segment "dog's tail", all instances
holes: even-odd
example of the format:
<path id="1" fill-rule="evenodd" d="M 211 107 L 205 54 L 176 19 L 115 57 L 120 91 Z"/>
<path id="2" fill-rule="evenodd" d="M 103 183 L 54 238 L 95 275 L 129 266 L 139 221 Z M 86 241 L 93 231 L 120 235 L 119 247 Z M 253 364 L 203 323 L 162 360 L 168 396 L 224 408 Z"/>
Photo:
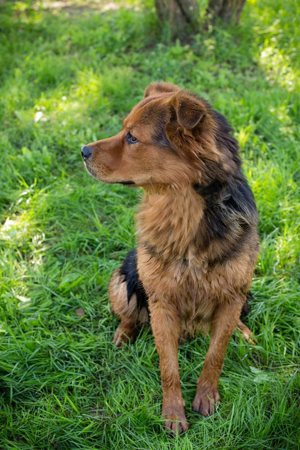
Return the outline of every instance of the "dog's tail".
<path id="1" fill-rule="evenodd" d="M 243 323 L 241 319 L 245 320 L 247 317 L 250 311 L 250 303 L 253 298 L 253 295 L 250 291 L 247 296 L 247 298 L 242 310 L 241 314 L 241 318 L 238 323 L 237 327 L 241 332 L 246 341 L 253 345 L 257 344 L 256 343 L 253 332 Z"/>
<path id="2" fill-rule="evenodd" d="M 251 302 L 254 297 L 252 292 L 248 292 L 246 300 L 242 309 L 241 316 L 242 319 L 245 320 L 249 314 L 251 309 Z"/>
<path id="3" fill-rule="evenodd" d="M 245 340 L 251 344 L 254 345 L 257 343 L 255 339 L 252 331 L 240 320 L 239 321 L 237 327 L 241 332 Z"/>

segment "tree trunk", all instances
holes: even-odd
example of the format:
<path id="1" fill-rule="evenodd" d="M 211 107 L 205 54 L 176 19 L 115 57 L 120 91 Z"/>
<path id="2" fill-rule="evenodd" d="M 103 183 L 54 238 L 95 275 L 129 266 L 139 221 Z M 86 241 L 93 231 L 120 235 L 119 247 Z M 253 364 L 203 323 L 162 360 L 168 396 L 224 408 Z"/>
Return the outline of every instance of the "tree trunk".
<path id="1" fill-rule="evenodd" d="M 209 0 L 208 8 L 207 10 L 207 14 L 211 19 L 214 23 L 219 17 L 223 22 L 228 23 L 239 24 L 240 16 L 246 0 Z"/>
<path id="2" fill-rule="evenodd" d="M 169 28 L 170 32 L 172 38 L 179 38 L 183 39 L 187 37 L 193 30 L 197 29 L 198 20 L 199 16 L 199 12 L 197 0 L 155 0 L 155 4 L 158 16 L 162 23 L 166 24 Z"/>

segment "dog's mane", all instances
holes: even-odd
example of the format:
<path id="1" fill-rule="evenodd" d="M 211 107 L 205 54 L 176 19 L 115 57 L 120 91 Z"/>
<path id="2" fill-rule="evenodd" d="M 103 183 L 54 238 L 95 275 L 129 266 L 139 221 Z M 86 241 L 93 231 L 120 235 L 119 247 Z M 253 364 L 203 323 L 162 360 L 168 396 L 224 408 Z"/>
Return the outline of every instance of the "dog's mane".
<path id="1" fill-rule="evenodd" d="M 215 136 L 216 142 L 219 147 L 224 147 L 229 150 L 232 155 L 233 160 L 235 164 L 239 167 L 241 166 L 241 161 L 239 155 L 239 148 L 237 140 L 232 136 L 232 132 L 233 132 L 232 128 L 224 116 L 217 111 L 212 109 L 212 114 L 218 126 L 218 130 Z"/>
<path id="2" fill-rule="evenodd" d="M 214 138 L 220 152 L 228 151 L 235 166 L 233 173 L 226 173 L 215 161 L 205 161 L 212 179 L 208 184 L 195 183 L 193 186 L 195 191 L 203 198 L 205 203 L 204 210 L 204 218 L 199 226 L 199 232 L 196 238 L 198 242 L 199 247 L 203 249 L 208 249 L 214 241 L 218 243 L 218 255 L 212 252 L 210 264 L 223 263 L 238 253 L 253 227 L 257 225 L 257 210 L 252 192 L 242 172 L 238 143 L 232 135 L 232 129 L 223 115 L 216 111 L 211 109 L 210 105 L 204 100 L 216 124 L 216 128 L 214 132 Z"/>

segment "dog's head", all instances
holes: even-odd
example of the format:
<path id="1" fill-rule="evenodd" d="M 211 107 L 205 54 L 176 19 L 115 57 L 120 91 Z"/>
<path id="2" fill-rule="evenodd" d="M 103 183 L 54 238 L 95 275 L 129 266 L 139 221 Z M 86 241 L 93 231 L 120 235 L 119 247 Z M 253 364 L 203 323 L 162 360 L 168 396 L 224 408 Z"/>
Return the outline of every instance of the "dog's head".
<path id="1" fill-rule="evenodd" d="M 88 172 L 103 182 L 129 184 L 146 187 L 151 186 L 180 186 L 197 183 L 207 184 L 216 180 L 222 181 L 234 170 L 239 163 L 235 141 L 230 135 L 230 128 L 224 118 L 212 110 L 208 103 L 196 96 L 169 83 L 153 83 L 146 89 L 144 97 L 132 110 L 124 121 L 122 130 L 115 136 L 89 144 L 81 149 Z"/>

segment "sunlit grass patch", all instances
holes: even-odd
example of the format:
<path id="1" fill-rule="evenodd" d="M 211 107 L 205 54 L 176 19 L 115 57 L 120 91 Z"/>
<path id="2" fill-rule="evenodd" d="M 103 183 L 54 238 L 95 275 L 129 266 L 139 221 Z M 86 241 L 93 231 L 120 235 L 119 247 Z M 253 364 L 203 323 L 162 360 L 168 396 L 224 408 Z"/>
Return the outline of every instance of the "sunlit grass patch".
<path id="1" fill-rule="evenodd" d="M 295 74 L 290 66 L 290 60 L 284 54 L 280 53 L 276 47 L 276 42 L 273 44 L 275 45 L 264 48 L 261 53 L 260 58 L 260 63 L 262 67 L 266 70 L 267 76 L 267 81 L 275 82 L 282 86 L 288 90 L 292 91 L 296 88 L 296 84 L 298 80 L 297 75 Z"/>

